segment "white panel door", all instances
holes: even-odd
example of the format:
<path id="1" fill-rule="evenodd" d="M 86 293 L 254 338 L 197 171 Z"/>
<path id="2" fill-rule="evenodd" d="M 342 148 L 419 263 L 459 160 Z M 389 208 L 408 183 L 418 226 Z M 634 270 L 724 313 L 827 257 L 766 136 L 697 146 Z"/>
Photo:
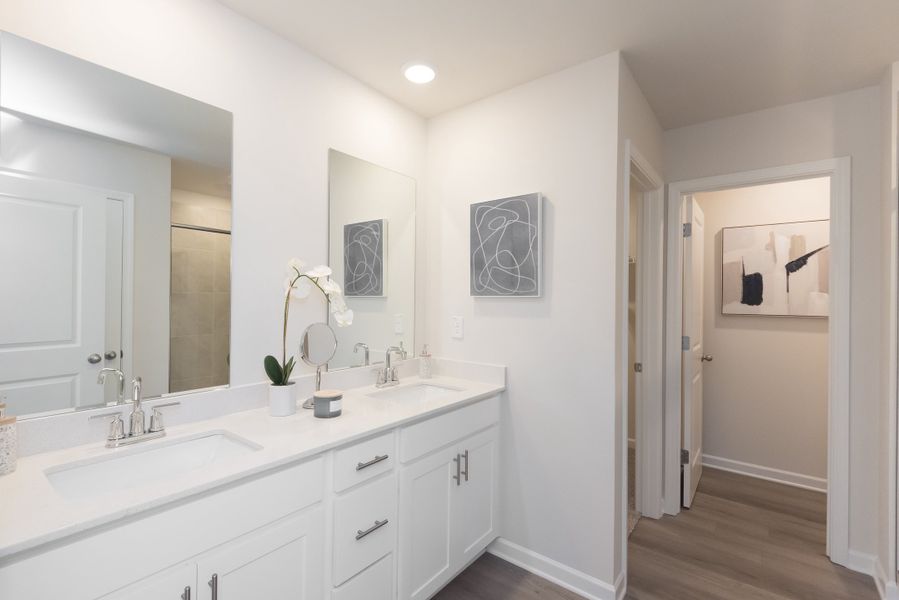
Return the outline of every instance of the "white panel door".
<path id="1" fill-rule="evenodd" d="M 454 563 L 451 548 L 453 502 L 458 486 L 457 470 L 459 466 L 457 448 L 451 447 L 424 458 L 404 468 L 401 473 L 399 530 L 400 534 L 399 556 L 400 560 L 399 578 L 400 598 L 404 600 L 423 600 L 431 597 L 451 576 Z"/>
<path id="2" fill-rule="evenodd" d="M 198 594 L 194 597 L 198 600 L 259 600 L 263 599 L 306 600 L 319 600 L 324 597 L 323 553 L 324 514 L 322 508 L 315 508 L 275 524 L 265 529 L 224 545 L 220 550 L 204 554 L 198 562 Z"/>
<path id="3" fill-rule="evenodd" d="M 683 380 L 683 448 L 689 451 L 689 459 L 683 467 L 683 505 L 690 508 L 702 473 L 702 463 L 703 353 L 703 286 L 704 264 L 704 216 L 694 198 L 690 196 L 686 200 L 685 222 L 691 224 L 691 235 L 684 238 L 683 335 L 689 337 L 689 344 L 682 357 Z"/>
<path id="4" fill-rule="evenodd" d="M 461 456 L 462 481 L 453 499 L 452 532 L 452 554 L 459 566 L 466 564 L 475 558 L 496 537 L 497 429 L 493 428 L 462 442 L 458 449 Z"/>
<path id="5" fill-rule="evenodd" d="M 105 311 L 106 233 L 105 229 L 107 194 L 94 188 L 0 172 L 0 279 L 4 288 L 0 298 L 0 388 L 12 414 L 33 413 L 103 403 L 103 391 L 96 381 L 98 370 L 103 367 Z M 87 359 L 95 354 L 101 358 L 95 364 Z"/>
<path id="6" fill-rule="evenodd" d="M 104 596 L 101 600 L 192 600 L 196 598 L 197 568 L 195 563 L 188 563 L 155 575 L 108 596 Z"/>

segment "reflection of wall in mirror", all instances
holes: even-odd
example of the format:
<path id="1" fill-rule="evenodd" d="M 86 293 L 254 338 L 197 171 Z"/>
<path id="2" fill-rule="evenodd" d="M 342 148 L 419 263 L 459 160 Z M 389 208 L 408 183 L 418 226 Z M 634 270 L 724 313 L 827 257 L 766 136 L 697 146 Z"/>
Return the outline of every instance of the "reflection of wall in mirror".
<path id="1" fill-rule="evenodd" d="M 329 366 L 337 368 L 361 364 L 362 353 L 354 354 L 353 347 L 358 342 L 367 343 L 371 349 L 371 361 L 381 361 L 387 347 L 402 344 L 411 354 L 414 339 L 415 194 L 415 181 L 406 176 L 333 150 L 330 155 L 329 175 L 330 199 L 329 263 L 333 270 L 333 279 L 341 285 L 345 284 L 344 225 L 379 220 L 389 224 L 389 233 L 386 237 L 384 280 L 386 286 L 381 297 L 346 297 L 347 304 L 354 312 L 354 322 L 350 327 L 334 328 L 338 337 L 338 350 Z"/>
<path id="2" fill-rule="evenodd" d="M 229 233 L 231 229 L 231 203 L 229 199 L 178 189 L 172 189 L 172 221 L 171 346 L 170 392 L 174 392 L 229 384 L 231 237 Z M 224 232 L 193 230 L 178 225 L 196 226 L 219 230 Z"/>
<path id="3" fill-rule="evenodd" d="M 139 374 L 143 379 L 144 393 L 147 397 L 165 393 L 168 388 L 169 327 L 168 320 L 169 272 L 169 237 L 171 172 L 169 157 L 130 146 L 63 129 L 37 124 L 6 113 L 0 113 L 0 168 L 12 169 L 48 178 L 129 193 L 134 196 L 134 285 L 132 373 L 127 373 L 129 378 Z M 81 404 L 91 404 L 90 399 L 84 399 Z"/>

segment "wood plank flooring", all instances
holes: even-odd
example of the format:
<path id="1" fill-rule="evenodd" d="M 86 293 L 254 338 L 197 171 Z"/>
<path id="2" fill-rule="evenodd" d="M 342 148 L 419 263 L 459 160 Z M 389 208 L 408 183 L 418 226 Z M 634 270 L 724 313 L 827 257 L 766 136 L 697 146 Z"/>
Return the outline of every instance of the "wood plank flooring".
<path id="1" fill-rule="evenodd" d="M 641 518 L 629 540 L 629 579 L 627 600 L 877 600 L 878 594 L 871 578 L 834 565 L 824 556 L 826 497 L 822 494 L 711 469 L 705 469 L 692 510 L 658 520 Z M 576 600 L 579 596 L 491 555 L 484 555 L 436 596 L 433 600 Z"/>

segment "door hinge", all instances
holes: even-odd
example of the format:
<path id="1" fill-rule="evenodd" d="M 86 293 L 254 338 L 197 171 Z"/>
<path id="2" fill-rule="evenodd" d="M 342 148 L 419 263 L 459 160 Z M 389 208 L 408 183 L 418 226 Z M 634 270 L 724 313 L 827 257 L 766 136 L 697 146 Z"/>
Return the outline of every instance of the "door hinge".
<path id="1" fill-rule="evenodd" d="M 682 465 L 686 465 L 690 464 L 690 451 L 686 449 L 681 449 L 681 463 Z"/>
<path id="2" fill-rule="evenodd" d="M 682 336 L 682 350 L 686 351 L 691 349 L 691 341 L 689 336 Z"/>
<path id="3" fill-rule="evenodd" d="M 634 363 L 633 368 L 635 373 L 642 373 L 643 371 L 643 366 L 641 362 L 638 362 Z"/>
<path id="4" fill-rule="evenodd" d="M 692 233 L 692 223 L 684 223 L 683 226 L 683 237 L 688 238 L 686 237 L 691 237 Z"/>

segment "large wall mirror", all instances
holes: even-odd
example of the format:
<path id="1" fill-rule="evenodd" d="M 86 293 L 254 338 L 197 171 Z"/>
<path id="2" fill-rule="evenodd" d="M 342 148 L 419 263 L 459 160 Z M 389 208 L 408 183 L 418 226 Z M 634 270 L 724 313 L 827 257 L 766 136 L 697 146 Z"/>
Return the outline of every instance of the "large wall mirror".
<path id="1" fill-rule="evenodd" d="M 351 327 L 334 327 L 338 337 L 338 350 L 330 364 L 332 368 L 362 366 L 383 361 L 386 349 L 393 346 L 404 349 L 411 357 L 414 348 L 415 260 L 415 206 L 416 184 L 412 178 L 332 149 L 329 154 L 329 263 L 333 270 L 333 279 L 343 287 L 348 307 L 354 311 L 354 321 Z"/>
<path id="2" fill-rule="evenodd" d="M 9 412 L 20 416 L 52 413 L 119 402 L 118 373 L 98 383 L 101 368 L 120 370 L 127 380 L 141 376 L 145 398 L 229 384 L 232 115 L 228 112 L 6 33 L 0 33 L 0 338 L 0 398 L 5 398 Z"/>

